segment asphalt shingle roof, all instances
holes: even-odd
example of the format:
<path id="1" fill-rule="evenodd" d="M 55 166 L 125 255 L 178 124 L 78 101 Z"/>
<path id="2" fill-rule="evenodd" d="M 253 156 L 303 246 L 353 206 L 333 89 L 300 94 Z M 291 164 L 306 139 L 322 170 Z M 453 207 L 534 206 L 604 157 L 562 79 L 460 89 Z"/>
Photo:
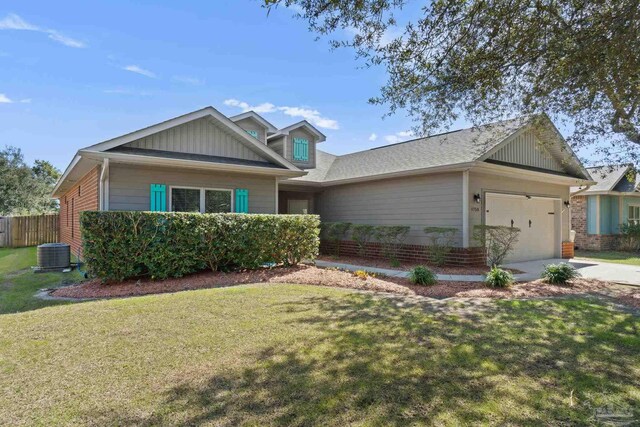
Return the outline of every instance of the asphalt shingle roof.
<path id="1" fill-rule="evenodd" d="M 630 167 L 627 165 L 611 165 L 586 168 L 592 178 L 596 183 L 583 193 L 584 194 L 599 192 L 614 191 L 626 191 L 633 192 L 635 188 L 635 183 L 629 182 L 625 175 Z"/>
<path id="2" fill-rule="evenodd" d="M 527 123 L 528 118 L 517 118 L 474 128 L 465 129 L 380 147 L 354 153 L 338 156 L 317 150 L 317 170 L 310 170 L 308 175 L 290 180 L 326 182 L 371 176 L 471 162 L 477 160 L 509 136 L 514 133 Z"/>

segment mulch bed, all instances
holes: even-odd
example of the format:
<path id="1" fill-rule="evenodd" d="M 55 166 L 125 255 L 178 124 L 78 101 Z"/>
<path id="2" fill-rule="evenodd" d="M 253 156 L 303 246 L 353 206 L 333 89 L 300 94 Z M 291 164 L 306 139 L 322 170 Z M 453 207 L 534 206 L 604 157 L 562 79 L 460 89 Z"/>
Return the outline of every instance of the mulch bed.
<path id="1" fill-rule="evenodd" d="M 417 266 L 422 265 L 427 266 L 429 269 L 438 274 L 463 275 L 480 275 L 489 272 L 489 266 L 438 266 L 422 262 L 402 262 L 396 266 L 392 266 L 389 260 L 383 259 L 372 259 L 348 256 L 342 256 L 338 257 L 329 255 L 321 255 L 317 259 L 329 262 L 334 262 L 346 264 L 359 265 L 369 267 L 390 269 L 399 270 L 409 270 Z M 515 274 L 523 273 L 522 271 L 511 269 L 506 269 Z"/>
<path id="2" fill-rule="evenodd" d="M 468 298 L 528 298 L 561 296 L 574 294 L 597 293 L 612 295 L 612 284 L 593 280 L 575 279 L 570 286 L 550 285 L 539 280 L 517 284 L 508 289 L 487 288 L 483 282 L 462 282 L 444 281 L 432 286 L 419 286 L 411 284 L 407 279 L 378 276 L 370 276 L 364 279 L 356 277 L 353 273 L 334 269 L 324 269 L 312 266 L 301 265 L 296 267 L 283 267 L 250 271 L 225 273 L 207 271 L 180 278 L 157 281 L 148 279 L 130 280 L 120 283 L 104 284 L 99 280 L 92 280 L 79 284 L 57 289 L 51 292 L 51 296 L 73 298 L 112 298 L 133 296 L 256 283 L 292 283 L 356 289 L 407 295 L 417 295 L 435 298 L 463 297 Z M 614 295 L 621 303 L 640 308 L 640 289 L 628 291 L 619 291 Z"/>

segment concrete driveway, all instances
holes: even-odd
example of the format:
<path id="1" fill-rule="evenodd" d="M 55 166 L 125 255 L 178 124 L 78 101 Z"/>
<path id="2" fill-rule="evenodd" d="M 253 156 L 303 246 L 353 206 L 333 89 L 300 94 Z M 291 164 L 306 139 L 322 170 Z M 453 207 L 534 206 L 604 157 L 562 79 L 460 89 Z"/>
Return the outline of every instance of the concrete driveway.
<path id="1" fill-rule="evenodd" d="M 505 267 L 522 270 L 525 274 L 516 276 L 519 281 L 528 280 L 534 280 L 540 277 L 545 265 L 563 262 L 567 262 L 576 268 L 583 277 L 634 285 L 640 285 L 640 266 L 636 266 L 601 262 L 598 261 L 570 259 L 572 260 L 560 259 L 546 259 L 548 260 L 530 261 L 506 264 Z"/>

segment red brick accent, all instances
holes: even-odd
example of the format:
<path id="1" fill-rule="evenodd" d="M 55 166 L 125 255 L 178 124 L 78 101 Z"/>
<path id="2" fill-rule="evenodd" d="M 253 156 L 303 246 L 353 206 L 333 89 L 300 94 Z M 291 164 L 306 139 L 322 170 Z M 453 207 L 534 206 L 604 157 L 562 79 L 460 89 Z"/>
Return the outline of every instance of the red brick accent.
<path id="1" fill-rule="evenodd" d="M 587 233 L 587 200 L 586 196 L 575 196 L 571 198 L 571 223 L 572 229 L 576 231 L 575 242 L 575 248 L 582 250 L 612 250 L 617 248 L 619 244 L 619 235 L 596 235 Z"/>
<path id="2" fill-rule="evenodd" d="M 562 258 L 569 259 L 574 257 L 574 243 L 572 242 L 563 242 L 562 245 Z"/>
<path id="3" fill-rule="evenodd" d="M 100 167 L 98 165 L 90 171 L 67 192 L 60 199 L 60 238 L 61 242 L 70 244 L 73 255 L 81 254 L 82 241 L 80 232 L 79 213 L 83 211 L 99 209 L 99 185 Z"/>
<path id="4" fill-rule="evenodd" d="M 571 200 L 570 210 L 571 214 L 571 228 L 576 231 L 575 242 L 575 246 L 580 249 L 584 249 L 588 242 L 587 225 L 587 198 L 584 196 L 573 196 Z"/>
<path id="5" fill-rule="evenodd" d="M 447 265 L 454 265 L 477 266 L 486 264 L 486 257 L 483 248 L 476 247 L 472 248 L 455 248 L 447 255 L 446 262 Z M 398 247 L 398 260 L 402 262 L 429 262 L 428 250 L 428 246 L 418 245 L 405 245 Z M 382 245 L 376 242 L 366 243 L 364 258 L 379 259 L 385 258 L 382 251 Z M 360 256 L 356 242 L 352 241 L 340 241 L 340 254 L 347 256 Z M 336 254 L 335 243 L 322 240 L 320 247 L 321 254 Z"/>

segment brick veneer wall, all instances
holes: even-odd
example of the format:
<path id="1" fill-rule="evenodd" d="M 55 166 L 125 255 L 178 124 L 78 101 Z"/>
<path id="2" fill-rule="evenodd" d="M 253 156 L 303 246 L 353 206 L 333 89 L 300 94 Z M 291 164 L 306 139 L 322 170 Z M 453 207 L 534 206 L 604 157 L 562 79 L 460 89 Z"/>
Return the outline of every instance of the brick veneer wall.
<path id="1" fill-rule="evenodd" d="M 446 264 L 451 265 L 477 266 L 486 264 L 486 257 L 483 248 L 474 247 L 476 248 L 455 248 L 447 255 Z M 402 262 L 429 262 L 428 247 L 421 245 L 405 245 L 400 246 L 398 250 L 398 260 Z M 366 243 L 364 258 L 380 259 L 385 258 L 382 249 L 382 245 L 376 242 Z M 340 255 L 349 256 L 360 256 L 358 245 L 353 241 L 340 241 Z M 320 247 L 321 254 L 335 254 L 336 250 L 335 243 L 322 240 Z"/>
<path id="2" fill-rule="evenodd" d="M 583 250 L 588 245 L 587 222 L 587 198 L 584 196 L 573 196 L 571 200 L 570 210 L 571 214 L 571 227 L 576 233 L 575 240 L 574 242 L 576 247 Z"/>
<path id="3" fill-rule="evenodd" d="M 70 244 L 73 255 L 81 254 L 82 241 L 80 232 L 79 213 L 88 210 L 99 210 L 99 185 L 100 167 L 97 166 L 90 171 L 66 193 L 60 199 L 60 238 L 61 242 Z"/>
<path id="4" fill-rule="evenodd" d="M 589 250 L 612 250 L 617 248 L 619 244 L 619 235 L 596 235 L 587 233 L 587 200 L 586 196 L 574 196 L 571 200 L 571 220 L 572 229 L 576 231 L 575 244 L 576 249 Z"/>

